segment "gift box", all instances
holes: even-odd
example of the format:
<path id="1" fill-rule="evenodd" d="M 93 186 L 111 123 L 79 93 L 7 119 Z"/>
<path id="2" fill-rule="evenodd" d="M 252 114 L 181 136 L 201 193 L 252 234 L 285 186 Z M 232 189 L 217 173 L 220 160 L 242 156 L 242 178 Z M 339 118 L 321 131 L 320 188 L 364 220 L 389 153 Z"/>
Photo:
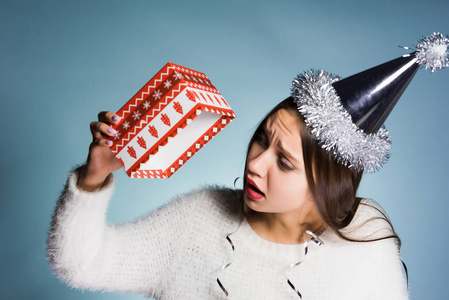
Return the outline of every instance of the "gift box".
<path id="1" fill-rule="evenodd" d="M 169 178 L 197 152 L 236 117 L 234 112 L 205 74 L 172 63 L 168 63 L 137 92 L 116 114 L 121 117 L 120 123 L 112 126 L 117 131 L 111 149 L 120 162 L 127 174 L 133 178 Z"/>

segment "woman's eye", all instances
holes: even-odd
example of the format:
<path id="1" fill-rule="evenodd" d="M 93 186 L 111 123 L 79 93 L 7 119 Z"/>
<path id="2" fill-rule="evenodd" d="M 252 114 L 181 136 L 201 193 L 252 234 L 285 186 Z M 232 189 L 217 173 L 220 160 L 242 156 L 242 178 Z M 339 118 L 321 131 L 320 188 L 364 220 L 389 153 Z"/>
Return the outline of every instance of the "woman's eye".
<path id="1" fill-rule="evenodd" d="M 282 157 L 280 157 L 279 160 L 279 164 L 282 169 L 292 171 L 290 170 L 294 170 L 294 166 L 293 168 L 290 163 L 286 161 L 286 159 Z"/>

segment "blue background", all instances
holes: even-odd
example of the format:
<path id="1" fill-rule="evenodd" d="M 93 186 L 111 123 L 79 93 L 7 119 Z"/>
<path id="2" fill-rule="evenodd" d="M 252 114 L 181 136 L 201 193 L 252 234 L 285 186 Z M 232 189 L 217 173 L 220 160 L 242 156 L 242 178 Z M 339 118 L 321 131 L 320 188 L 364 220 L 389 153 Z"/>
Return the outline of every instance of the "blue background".
<path id="1" fill-rule="evenodd" d="M 167 180 L 130 180 L 123 171 L 117 172 L 117 191 L 111 203 L 108 218 L 111 223 L 128 221 L 167 201 L 174 195 L 206 183 L 232 185 L 235 178 L 242 175 L 247 143 L 256 124 L 270 108 L 288 95 L 291 81 L 297 73 L 310 68 L 321 68 L 345 77 L 400 56 L 407 52 L 396 45 L 414 46 L 421 36 L 438 31 L 449 35 L 449 0 L 409 1 L 360 1 L 136 1 L 100 0 L 84 1 L 45 1 L 1 0 L 0 5 L 0 71 L 1 127 L 0 278 L 0 299 L 142 299 L 142 296 L 82 292 L 68 288 L 53 275 L 45 258 L 45 242 L 51 214 L 68 171 L 85 160 L 91 137 L 88 126 L 100 110 L 117 110 L 168 61 L 206 73 L 231 105 L 238 117 L 173 176 Z M 376 199 L 388 212 L 403 242 L 402 256 L 409 268 L 411 299 L 447 299 L 449 282 L 448 203 L 446 190 L 449 183 L 447 171 L 449 69 L 434 74 L 420 70 L 385 123 L 393 138 L 392 158 L 380 172 L 365 176 L 359 195 Z"/>

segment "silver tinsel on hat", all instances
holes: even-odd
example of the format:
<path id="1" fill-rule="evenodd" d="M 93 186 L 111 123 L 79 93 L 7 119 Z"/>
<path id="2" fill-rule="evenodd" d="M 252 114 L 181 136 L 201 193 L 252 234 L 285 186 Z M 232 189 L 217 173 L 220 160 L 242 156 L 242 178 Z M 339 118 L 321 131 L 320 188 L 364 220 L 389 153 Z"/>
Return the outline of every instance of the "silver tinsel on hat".
<path id="1" fill-rule="evenodd" d="M 299 112 L 304 116 L 306 125 L 310 128 L 316 139 L 325 150 L 331 153 L 334 159 L 348 167 L 367 172 L 373 172 L 381 168 L 388 160 L 390 156 L 389 152 L 391 145 L 388 131 L 382 126 L 377 132 L 367 134 L 353 123 L 351 115 L 344 109 L 336 90 L 331 84 L 341 79 L 337 76 L 321 71 L 312 70 L 298 75 L 293 82 L 292 96 L 298 107 Z M 417 64 L 433 72 L 449 66 L 449 37 L 439 33 L 434 33 L 426 37 L 421 38 L 416 48 L 416 52 L 404 56 L 414 56 Z"/>
<path id="2" fill-rule="evenodd" d="M 370 134 L 366 134 L 353 123 L 351 117 L 342 105 L 340 99 L 331 84 L 341 78 L 323 71 L 312 70 L 298 75 L 293 82 L 292 96 L 305 120 L 306 125 L 310 128 L 315 138 L 326 151 L 330 152 L 337 161 L 350 168 L 354 168 L 368 172 L 373 172 L 379 169 L 387 162 L 390 155 L 389 151 L 391 147 L 388 131 L 382 127 L 376 133 Z"/>
<path id="3" fill-rule="evenodd" d="M 428 69 L 434 72 L 449 66 L 449 54 L 448 50 L 449 42 L 449 36 L 445 36 L 440 33 L 434 33 L 426 37 L 421 38 L 417 46 L 417 54 L 416 52 L 417 63 L 425 67 L 426 71 Z"/>

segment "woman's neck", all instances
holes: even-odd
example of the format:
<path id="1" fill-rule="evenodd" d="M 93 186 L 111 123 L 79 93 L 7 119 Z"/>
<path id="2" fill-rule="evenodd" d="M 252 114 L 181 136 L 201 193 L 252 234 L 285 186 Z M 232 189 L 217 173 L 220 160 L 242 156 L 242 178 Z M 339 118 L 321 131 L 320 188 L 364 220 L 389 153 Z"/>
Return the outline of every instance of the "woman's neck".
<path id="1" fill-rule="evenodd" d="M 326 227 L 320 216 L 309 216 L 305 219 L 300 218 L 297 213 L 292 212 L 282 213 L 268 213 L 258 212 L 248 209 L 245 215 L 251 228 L 262 238 L 271 242 L 282 244 L 298 244 L 310 239 L 310 235 L 306 234 L 306 230 L 312 231 L 319 235 Z"/>

